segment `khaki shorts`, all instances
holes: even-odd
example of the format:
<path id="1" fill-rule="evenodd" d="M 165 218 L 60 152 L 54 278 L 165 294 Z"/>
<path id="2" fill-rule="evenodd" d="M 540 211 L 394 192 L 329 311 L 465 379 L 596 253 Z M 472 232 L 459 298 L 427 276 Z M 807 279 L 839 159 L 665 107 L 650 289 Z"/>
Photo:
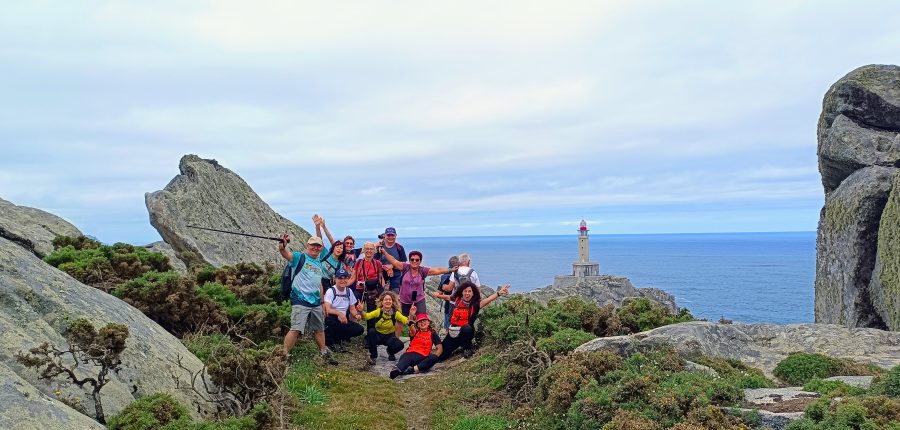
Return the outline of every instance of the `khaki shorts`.
<path id="1" fill-rule="evenodd" d="M 321 306 L 309 307 L 301 305 L 293 305 L 291 315 L 291 325 L 290 330 L 295 330 L 301 333 L 324 331 L 324 314 Z"/>

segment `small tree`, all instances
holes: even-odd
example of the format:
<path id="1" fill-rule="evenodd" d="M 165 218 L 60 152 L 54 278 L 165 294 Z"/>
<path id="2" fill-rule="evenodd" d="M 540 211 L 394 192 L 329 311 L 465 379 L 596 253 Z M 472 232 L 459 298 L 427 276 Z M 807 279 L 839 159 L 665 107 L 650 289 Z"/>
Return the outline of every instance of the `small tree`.
<path id="1" fill-rule="evenodd" d="M 106 423 L 100 392 L 109 381 L 109 371 L 117 372 L 121 365 L 120 355 L 124 351 L 129 332 L 125 325 L 111 323 L 97 331 L 88 319 L 77 319 L 70 324 L 66 336 L 69 348 L 63 351 L 46 342 L 32 349 L 26 354 L 21 351 L 16 354 L 17 361 L 27 367 L 40 369 L 40 379 L 51 380 L 57 377 L 67 379 L 83 389 L 86 384 L 90 386 L 90 395 L 94 402 L 96 418 L 102 425 Z M 97 376 L 80 378 L 74 373 L 80 363 L 93 365 L 97 370 Z"/>

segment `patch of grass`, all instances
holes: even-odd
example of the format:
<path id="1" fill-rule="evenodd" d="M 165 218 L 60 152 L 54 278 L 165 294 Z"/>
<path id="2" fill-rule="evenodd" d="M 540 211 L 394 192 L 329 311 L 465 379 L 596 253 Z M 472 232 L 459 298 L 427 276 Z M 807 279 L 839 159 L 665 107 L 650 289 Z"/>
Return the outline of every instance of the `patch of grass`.
<path id="1" fill-rule="evenodd" d="M 819 378 L 814 378 L 806 382 L 802 387 L 804 391 L 811 391 L 830 396 L 840 396 L 844 397 L 849 396 L 858 396 L 863 394 L 867 391 L 862 388 L 851 386 L 843 382 L 835 380 L 831 380 L 827 381 Z"/>
<path id="2" fill-rule="evenodd" d="M 451 428 L 454 430 L 494 430 L 509 429 L 513 428 L 515 422 L 505 417 L 496 415 L 470 415 L 472 416 L 459 417 Z"/>

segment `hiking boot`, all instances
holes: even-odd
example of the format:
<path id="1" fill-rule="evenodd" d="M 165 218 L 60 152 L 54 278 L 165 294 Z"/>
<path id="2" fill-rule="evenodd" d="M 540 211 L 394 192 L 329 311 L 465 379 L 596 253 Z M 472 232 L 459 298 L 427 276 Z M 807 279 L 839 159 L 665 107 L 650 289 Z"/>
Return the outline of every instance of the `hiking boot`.
<path id="1" fill-rule="evenodd" d="M 474 352 L 470 349 L 464 349 L 462 354 L 464 358 L 468 358 L 472 357 L 473 353 Z"/>
<path id="2" fill-rule="evenodd" d="M 335 358 L 334 358 L 332 353 L 328 350 L 325 350 L 327 351 L 321 353 L 323 360 L 327 363 L 331 365 L 337 365 L 339 364 Z"/>
<path id="3" fill-rule="evenodd" d="M 396 358 L 395 354 L 389 354 L 388 359 L 390 361 L 396 361 Z"/>
<path id="4" fill-rule="evenodd" d="M 390 379 L 394 379 L 398 377 L 401 373 L 397 368 L 393 368 L 390 372 L 389 375 Z"/>

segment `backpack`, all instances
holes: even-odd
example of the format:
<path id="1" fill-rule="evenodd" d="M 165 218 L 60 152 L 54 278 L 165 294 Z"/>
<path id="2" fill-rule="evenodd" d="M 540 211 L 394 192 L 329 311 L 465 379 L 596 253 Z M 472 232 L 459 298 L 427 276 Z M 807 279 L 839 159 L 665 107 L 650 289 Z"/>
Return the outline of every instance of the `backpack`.
<path id="1" fill-rule="evenodd" d="M 458 268 L 456 274 L 456 284 L 457 286 L 461 285 L 465 282 L 470 282 L 474 283 L 472 276 L 474 269 L 470 268 L 467 274 L 463 275 Z M 467 267 L 466 265 L 462 267 Z"/>
<path id="2" fill-rule="evenodd" d="M 280 297 L 282 301 L 290 299 L 293 281 L 296 276 L 302 269 L 305 263 L 306 255 L 301 252 L 298 263 L 295 269 L 292 270 L 290 263 L 286 264 L 281 277 L 281 282 Z"/>
<path id="3" fill-rule="evenodd" d="M 396 325 L 396 314 L 400 311 L 395 310 L 391 315 L 391 318 L 392 324 Z M 383 309 L 381 308 L 379 308 L 379 314 L 378 319 L 381 319 L 383 315 Z"/>
<path id="4" fill-rule="evenodd" d="M 328 288 L 331 290 L 333 294 L 335 299 L 339 297 L 343 297 L 347 299 L 348 303 L 351 303 L 350 296 L 354 294 L 353 293 L 350 287 L 346 287 L 345 290 L 345 294 L 341 295 L 340 296 L 337 292 L 336 287 L 332 286 Z M 354 305 L 350 304 L 348 306 L 347 312 L 349 312 L 349 307 Z"/>

